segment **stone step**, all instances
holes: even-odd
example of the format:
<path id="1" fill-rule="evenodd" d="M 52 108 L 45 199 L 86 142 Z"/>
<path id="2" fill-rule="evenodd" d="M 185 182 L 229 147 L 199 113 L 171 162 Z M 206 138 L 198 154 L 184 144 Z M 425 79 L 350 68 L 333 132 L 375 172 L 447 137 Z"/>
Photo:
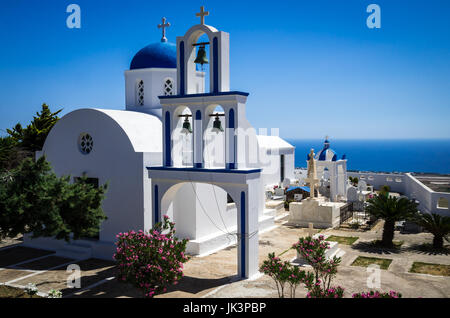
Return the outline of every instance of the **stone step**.
<path id="1" fill-rule="evenodd" d="M 77 244 L 66 244 L 63 248 L 57 251 L 56 254 L 58 256 L 69 258 L 77 260 L 90 258 L 92 255 L 92 250 L 90 246 Z"/>

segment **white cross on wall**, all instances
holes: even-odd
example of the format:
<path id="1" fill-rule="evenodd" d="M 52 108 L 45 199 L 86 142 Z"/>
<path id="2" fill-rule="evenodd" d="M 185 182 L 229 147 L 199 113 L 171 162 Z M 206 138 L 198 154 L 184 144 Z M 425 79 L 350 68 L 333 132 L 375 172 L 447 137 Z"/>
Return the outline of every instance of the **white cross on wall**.
<path id="1" fill-rule="evenodd" d="M 200 13 L 196 13 L 196 16 L 201 18 L 201 24 L 204 25 L 205 23 L 204 24 L 205 18 L 205 16 L 209 16 L 209 11 L 204 11 L 204 6 L 201 6 L 201 8 Z"/>
<path id="2" fill-rule="evenodd" d="M 166 33 L 166 28 L 171 26 L 171 25 L 168 21 L 166 24 L 166 19 L 164 16 L 162 19 L 162 24 L 160 24 L 159 23 L 158 28 L 162 28 L 162 37 L 161 42 L 167 42 Z"/>

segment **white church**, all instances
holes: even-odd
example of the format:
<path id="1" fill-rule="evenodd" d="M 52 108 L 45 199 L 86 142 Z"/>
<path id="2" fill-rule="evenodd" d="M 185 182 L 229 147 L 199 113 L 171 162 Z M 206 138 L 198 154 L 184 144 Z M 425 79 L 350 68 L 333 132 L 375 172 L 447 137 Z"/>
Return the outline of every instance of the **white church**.
<path id="1" fill-rule="evenodd" d="M 258 234 L 273 227 L 275 211 L 265 208 L 265 188 L 294 179 L 294 147 L 277 136 L 268 136 L 263 130 L 259 135 L 246 118 L 246 104 L 249 93 L 238 91 L 230 91 L 229 34 L 205 24 L 205 17 L 210 14 L 202 9 L 198 14 L 201 23 L 191 27 L 184 35 L 176 37 L 176 45 L 166 39 L 166 28 L 171 25 L 164 19 L 159 26 L 163 33 L 161 41 L 144 47 L 132 59 L 130 69 L 125 71 L 125 86 L 126 104 L 124 110 L 101 109 L 78 109 L 62 117 L 50 132 L 38 157 L 45 155 L 57 175 L 85 176 L 96 185 L 108 182 L 109 188 L 102 206 L 108 219 L 102 223 L 98 239 L 85 239 L 68 243 L 50 238 L 33 239 L 25 236 L 25 245 L 57 251 L 57 254 L 81 258 L 93 257 L 111 260 L 115 249 L 116 234 L 132 230 L 148 230 L 166 214 L 175 222 L 178 237 L 189 239 L 188 253 L 201 256 L 234 244 L 238 246 L 237 264 L 239 276 L 245 278 L 255 275 L 258 270 Z"/>

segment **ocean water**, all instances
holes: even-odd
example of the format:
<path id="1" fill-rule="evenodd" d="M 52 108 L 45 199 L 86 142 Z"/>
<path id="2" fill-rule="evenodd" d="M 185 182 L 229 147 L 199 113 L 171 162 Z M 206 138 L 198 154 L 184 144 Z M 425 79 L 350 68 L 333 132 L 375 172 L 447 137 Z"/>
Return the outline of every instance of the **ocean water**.
<path id="1" fill-rule="evenodd" d="M 386 140 L 368 140 L 330 139 L 330 148 L 336 152 L 339 160 L 345 153 L 347 158 L 347 170 L 390 172 L 418 172 L 450 174 L 450 139 Z M 312 147 L 316 153 L 323 148 L 323 139 L 302 139 L 298 140 L 290 139 L 285 139 L 296 147 L 295 154 L 295 163 L 296 167 L 306 167 L 306 157 Z"/>

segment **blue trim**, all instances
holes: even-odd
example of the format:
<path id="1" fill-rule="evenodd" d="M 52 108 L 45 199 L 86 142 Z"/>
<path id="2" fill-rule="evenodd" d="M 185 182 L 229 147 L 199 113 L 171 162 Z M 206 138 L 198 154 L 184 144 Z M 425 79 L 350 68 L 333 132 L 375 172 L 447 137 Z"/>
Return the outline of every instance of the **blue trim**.
<path id="1" fill-rule="evenodd" d="M 246 230 L 246 198 L 244 190 L 242 193 L 241 191 L 241 243 L 240 241 L 241 247 L 241 277 L 244 278 L 246 277 L 246 236 L 245 238 Z"/>
<path id="2" fill-rule="evenodd" d="M 319 156 L 318 160 L 321 161 L 325 161 L 326 159 L 326 152 L 325 148 L 323 149 L 322 149 L 319 155 Z"/>
<path id="3" fill-rule="evenodd" d="M 165 162 L 165 166 L 170 167 L 171 165 L 171 139 L 170 116 L 170 112 L 166 110 L 165 117 Z"/>
<path id="4" fill-rule="evenodd" d="M 301 189 L 305 191 L 310 192 L 310 188 L 306 186 L 291 186 L 293 187 L 290 187 L 285 191 L 288 192 L 298 189 Z"/>
<path id="5" fill-rule="evenodd" d="M 235 165 L 236 159 L 236 150 L 235 152 L 236 146 L 236 139 L 233 131 L 233 149 L 234 147 L 232 162 L 228 163 L 227 166 L 228 169 L 236 169 L 236 163 Z M 234 109 L 230 109 L 229 114 L 228 124 L 228 128 L 233 129 L 235 128 L 235 120 Z"/>
<path id="6" fill-rule="evenodd" d="M 180 44 L 180 49 L 179 53 L 180 57 L 180 96 L 186 95 L 185 94 L 185 69 L 184 62 L 185 64 L 184 47 L 184 41 L 181 41 Z"/>
<path id="7" fill-rule="evenodd" d="M 219 87 L 218 89 L 219 83 L 218 64 L 219 64 L 218 57 L 218 41 L 217 37 L 214 37 L 213 42 L 213 73 L 214 73 L 213 77 L 214 93 L 220 92 L 219 91 Z"/>
<path id="8" fill-rule="evenodd" d="M 190 172 L 194 172 L 203 173 L 201 172 L 209 173 L 213 172 L 214 173 L 221 173 L 242 174 L 246 174 L 259 173 L 263 170 L 261 169 L 237 170 L 238 169 L 212 169 L 200 168 L 202 169 L 191 167 L 180 168 L 174 167 L 147 167 L 147 170 L 152 171 L 177 171 Z"/>
<path id="9" fill-rule="evenodd" d="M 154 223 L 153 225 L 160 222 L 159 217 L 160 213 L 159 212 L 158 192 L 158 185 L 155 185 L 154 188 L 154 207 L 155 205 L 154 214 Z"/>
<path id="10" fill-rule="evenodd" d="M 195 116 L 196 121 L 201 121 L 202 119 L 202 114 L 200 110 L 197 110 Z M 195 163 L 195 167 L 198 168 L 203 168 L 203 162 L 199 162 L 201 163 Z M 202 138 L 201 143 L 203 143 L 203 139 Z M 195 139 L 195 136 L 194 137 Z"/>
<path id="11" fill-rule="evenodd" d="M 204 97 L 215 96 L 232 95 L 236 95 L 245 96 L 245 97 L 249 96 L 249 93 L 237 91 L 229 91 L 227 92 L 208 93 L 194 94 L 174 95 L 162 96 L 158 96 L 160 100 L 169 99 L 174 99 L 184 97 L 182 98 L 193 97 Z"/>

